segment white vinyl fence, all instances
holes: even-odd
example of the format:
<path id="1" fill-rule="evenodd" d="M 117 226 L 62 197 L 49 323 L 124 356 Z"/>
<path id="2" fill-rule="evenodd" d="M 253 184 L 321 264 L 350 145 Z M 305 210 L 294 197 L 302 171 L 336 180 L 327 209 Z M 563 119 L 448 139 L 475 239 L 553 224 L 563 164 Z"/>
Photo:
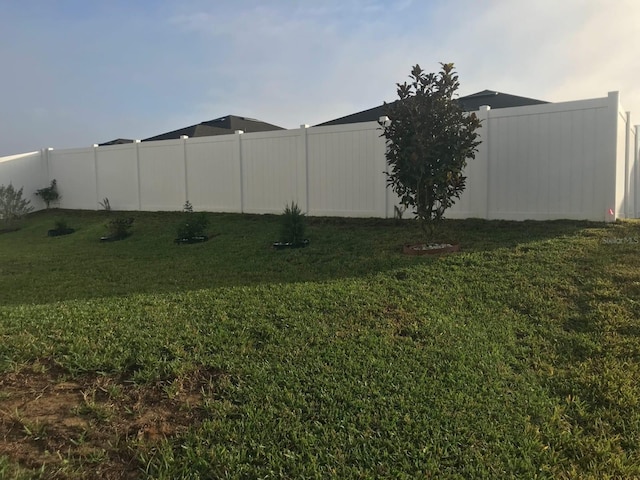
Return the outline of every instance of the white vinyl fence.
<path id="1" fill-rule="evenodd" d="M 180 210 L 188 199 L 196 210 L 224 212 L 280 213 L 288 202 L 296 201 L 303 211 L 315 216 L 392 217 L 399 199 L 386 185 L 385 141 L 376 122 L 278 131 L 206 137 L 62 150 L 49 149 L 0 159 L 0 184 L 13 183 L 17 188 L 24 186 L 27 197 L 56 178 L 62 198 L 59 207 L 69 209 L 100 209 L 99 203 L 106 197 L 114 210 Z M 621 109 L 618 92 L 612 92 L 606 98 L 494 110 L 480 109 L 482 143 L 475 160 L 470 161 L 466 170 L 467 188 L 460 199 L 445 215 L 450 218 L 527 219 L 583 219 L 603 221 L 640 216 L 640 169 L 638 165 L 638 127 L 631 128 L 630 115 Z M 37 209 L 45 207 L 37 197 L 30 197 Z"/>

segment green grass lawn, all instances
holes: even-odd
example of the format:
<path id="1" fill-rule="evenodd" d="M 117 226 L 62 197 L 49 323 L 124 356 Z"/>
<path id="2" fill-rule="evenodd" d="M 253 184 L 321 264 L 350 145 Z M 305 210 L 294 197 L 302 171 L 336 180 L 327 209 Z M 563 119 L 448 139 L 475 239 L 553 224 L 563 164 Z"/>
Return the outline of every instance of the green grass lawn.
<path id="1" fill-rule="evenodd" d="M 276 252 L 270 246 L 279 232 L 278 216 L 209 214 L 211 240 L 197 245 L 172 244 L 180 213 L 134 213 L 133 236 L 119 242 L 99 243 L 107 217 L 105 212 L 50 211 L 29 215 L 20 231 L 0 235 L 0 455 L 0 478 L 283 478 L 640 478 L 640 243 L 640 221 L 610 225 L 563 221 L 550 222 L 446 221 L 441 236 L 462 242 L 461 253 L 430 258 L 402 256 L 401 244 L 422 238 L 414 221 L 309 218 L 309 248 Z M 66 431 L 29 407 L 29 398 L 63 392 L 64 385 L 76 385 L 64 411 Z M 77 230 L 73 235 L 50 238 L 45 233 L 61 215 Z"/>

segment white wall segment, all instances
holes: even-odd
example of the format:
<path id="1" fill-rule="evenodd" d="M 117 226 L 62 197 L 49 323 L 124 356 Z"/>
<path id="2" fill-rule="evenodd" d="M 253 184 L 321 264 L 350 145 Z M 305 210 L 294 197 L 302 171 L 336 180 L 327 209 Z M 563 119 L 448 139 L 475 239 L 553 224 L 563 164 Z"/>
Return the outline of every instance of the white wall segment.
<path id="1" fill-rule="evenodd" d="M 281 213 L 286 205 L 292 201 L 299 203 L 301 198 L 305 198 L 305 192 L 298 189 L 300 177 L 305 175 L 298 162 L 298 145 L 300 141 L 301 131 L 296 129 L 272 132 L 246 133 L 240 136 L 242 159 L 243 185 L 243 211 L 247 213 Z"/>
<path id="2" fill-rule="evenodd" d="M 380 137 L 380 131 L 376 123 L 367 123 L 320 127 L 308 129 L 309 214 L 314 215 L 367 217 L 385 217 L 387 211 L 385 190 L 386 180 L 384 173 L 386 168 L 384 139 Z"/>
<path id="3" fill-rule="evenodd" d="M 183 139 L 139 143 L 140 194 L 142 210 L 155 211 L 171 211 L 182 210 L 183 206 L 187 199 L 187 194 L 185 190 L 185 148 Z"/>
<path id="4" fill-rule="evenodd" d="M 56 179 L 57 188 L 61 197 L 58 207 L 65 209 L 97 209 L 97 184 L 94 147 L 76 149 L 54 150 L 48 150 L 48 168 L 50 180 Z"/>
<path id="5" fill-rule="evenodd" d="M 196 210 L 256 213 L 280 213 L 288 202 L 294 201 L 309 215 L 356 217 L 392 217 L 400 199 L 386 184 L 385 142 L 377 122 L 364 123 L 264 132 L 149 142 L 68 150 L 45 150 L 0 159 L 0 184 L 12 183 L 18 188 L 22 186 L 36 208 L 45 206 L 32 193 L 56 178 L 62 198 L 59 207 L 73 209 L 97 209 L 106 196 L 114 210 L 181 210 L 188 199 Z M 637 128 L 631 128 L 631 116 L 621 108 L 617 91 L 603 98 L 493 110 L 485 107 L 476 112 L 483 125 L 479 132 L 482 142 L 474 160 L 469 160 L 465 172 L 467 186 L 460 199 L 444 215 L 449 218 L 526 219 L 585 219 L 604 222 L 640 214 L 640 175 Z"/>
<path id="6" fill-rule="evenodd" d="M 10 183 L 17 190 L 23 187 L 23 198 L 29 200 L 35 211 L 45 209 L 45 205 L 40 198 L 35 195 L 35 190 L 49 186 L 49 183 L 44 151 L 36 151 L 27 153 L 9 156 L 0 158 L 0 185 L 8 186 Z"/>
<path id="7" fill-rule="evenodd" d="M 240 167 L 237 155 L 238 144 L 235 136 L 229 135 L 188 139 L 186 144 L 187 152 L 187 178 L 189 199 L 195 210 L 200 210 L 220 212 L 241 212 L 240 191 Z"/>
<path id="8" fill-rule="evenodd" d="M 96 147 L 96 159 L 98 184 L 96 201 L 100 204 L 107 197 L 112 210 L 139 210 L 138 192 L 137 143 L 100 147 Z"/>

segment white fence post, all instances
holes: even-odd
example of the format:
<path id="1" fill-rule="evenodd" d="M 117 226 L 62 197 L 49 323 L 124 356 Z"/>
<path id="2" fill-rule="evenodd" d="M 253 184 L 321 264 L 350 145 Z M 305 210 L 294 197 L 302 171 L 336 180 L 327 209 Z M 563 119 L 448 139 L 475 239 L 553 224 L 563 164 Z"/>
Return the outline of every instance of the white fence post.
<path id="1" fill-rule="evenodd" d="M 384 141 L 385 149 L 383 157 L 384 159 L 384 165 L 382 171 L 384 176 L 385 194 L 385 201 L 384 203 L 385 207 L 384 218 L 391 218 L 395 217 L 395 211 L 390 212 L 389 197 L 389 186 L 387 182 L 389 169 L 387 158 L 387 147 L 386 136 Z M 386 115 L 378 117 L 378 123 L 382 126 L 390 126 L 392 120 L 387 116 Z M 392 217 L 389 217 L 391 213 Z"/>
<path id="2" fill-rule="evenodd" d="M 242 147 L 242 134 L 245 132 L 242 130 L 235 130 L 235 135 L 237 144 L 236 153 L 238 157 L 239 171 L 239 176 L 240 186 L 239 190 L 240 202 L 240 212 L 244 214 L 244 175 L 243 170 Z"/>
<path id="3" fill-rule="evenodd" d="M 136 176 L 137 194 L 138 210 L 140 211 L 142 210 L 141 187 L 140 164 L 139 146 L 142 140 L 136 139 L 133 143 L 135 149 L 136 159 L 135 158 L 136 164 Z"/>
<path id="4" fill-rule="evenodd" d="M 631 181 L 631 167 L 630 163 L 631 147 L 630 143 L 631 139 L 631 113 L 627 110 L 625 117 L 625 185 L 624 206 L 625 218 L 631 218 L 633 214 L 632 210 L 631 201 L 632 184 Z"/>
<path id="5" fill-rule="evenodd" d="M 635 128 L 633 164 L 633 169 L 635 173 L 634 182 L 634 197 L 635 195 L 634 204 L 634 218 L 640 218 L 640 141 L 639 137 L 640 133 L 640 125 L 636 125 Z"/>
<path id="6" fill-rule="evenodd" d="M 53 149 L 52 147 L 49 147 L 45 149 L 45 157 L 46 167 L 47 179 L 47 183 L 50 183 L 52 179 L 51 180 L 50 167 L 50 152 L 54 150 Z"/>
<path id="7" fill-rule="evenodd" d="M 97 154 L 98 144 L 93 144 L 94 169 L 95 175 L 95 180 L 96 202 L 96 210 L 98 209 L 100 201 L 99 196 L 99 182 L 98 163 Z"/>
<path id="8" fill-rule="evenodd" d="M 51 156 L 50 152 L 54 150 L 52 147 L 49 147 L 45 149 L 45 154 L 46 170 L 47 176 L 46 185 L 44 186 L 48 186 L 52 180 L 51 175 L 51 162 L 50 158 Z"/>
<path id="9" fill-rule="evenodd" d="M 180 138 L 183 142 L 183 160 L 184 182 L 184 192 L 185 204 L 189 200 L 188 177 L 187 145 L 187 141 L 189 137 L 186 135 L 181 135 Z"/>
<path id="10" fill-rule="evenodd" d="M 308 163 L 308 131 L 309 125 L 305 124 L 300 124 L 300 137 L 298 161 L 299 174 L 297 180 L 298 202 L 304 203 L 300 207 L 302 211 L 308 214 L 309 212 L 309 186 Z"/>
<path id="11" fill-rule="evenodd" d="M 618 134 L 619 114 L 619 91 L 608 92 L 607 100 L 607 104 L 609 123 L 608 128 L 609 148 L 605 149 L 606 156 L 603 160 L 603 166 L 604 170 L 601 177 L 605 183 L 605 197 L 606 205 L 603 206 L 605 211 L 605 222 L 614 222 L 619 212 L 616 203 L 617 184 L 616 186 L 618 162 L 618 143 L 617 138 Z"/>
<path id="12" fill-rule="evenodd" d="M 473 203 L 477 205 L 479 218 L 490 219 L 490 213 L 491 177 L 491 160 L 489 148 L 490 135 L 489 120 L 491 107 L 487 105 L 479 106 L 477 114 L 482 126 L 479 131 L 482 141 L 478 148 L 474 162 L 479 163 L 477 173 L 483 174 L 483 178 L 478 178 L 478 187 L 475 192 L 476 199 Z"/>

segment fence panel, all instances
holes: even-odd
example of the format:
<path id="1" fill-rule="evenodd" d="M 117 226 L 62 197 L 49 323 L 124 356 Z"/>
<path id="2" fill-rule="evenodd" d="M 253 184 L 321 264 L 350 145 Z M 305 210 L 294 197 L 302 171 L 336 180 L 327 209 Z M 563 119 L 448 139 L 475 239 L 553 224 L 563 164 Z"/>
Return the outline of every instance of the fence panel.
<path id="1" fill-rule="evenodd" d="M 490 151 L 488 190 L 489 201 L 488 217 L 506 219 L 546 219 L 569 218 L 603 220 L 606 209 L 606 194 L 612 186 L 605 183 L 597 184 L 593 180 L 604 173 L 602 166 L 606 157 L 607 135 L 607 98 L 595 101 L 575 102 L 503 109 L 489 112 L 488 128 L 490 132 L 486 147 Z"/>
<path id="2" fill-rule="evenodd" d="M 309 211 L 311 215 L 349 216 L 360 217 L 386 217 L 387 205 L 385 188 L 386 178 L 384 173 L 386 166 L 384 139 L 380 138 L 380 132 L 375 123 L 366 123 L 341 126 L 318 127 L 308 129 L 308 143 Z"/>
<path id="3" fill-rule="evenodd" d="M 287 203 L 294 201 L 300 203 L 300 199 L 305 197 L 305 192 L 298 189 L 299 177 L 305 176 L 304 167 L 298 163 L 298 156 L 300 137 L 300 130 L 288 130 L 286 131 L 245 134 L 241 135 L 241 144 L 243 189 L 243 211 L 250 213 L 281 213 Z"/>
<path id="4" fill-rule="evenodd" d="M 123 144 L 96 148 L 96 163 L 98 183 L 97 190 L 97 202 L 103 202 L 107 197 L 110 205 L 114 210 L 136 210 L 140 209 L 138 190 L 137 144 Z"/>
<path id="5" fill-rule="evenodd" d="M 184 157 L 185 147 L 184 140 L 170 140 L 139 143 L 140 198 L 142 210 L 155 211 L 174 211 L 181 210 L 186 200 L 185 179 L 185 161 Z"/>
<path id="6" fill-rule="evenodd" d="M 23 188 L 23 198 L 29 200 L 34 210 L 39 210 L 44 208 L 44 203 L 35 195 L 35 191 L 40 188 L 47 187 L 49 183 L 46 165 L 42 151 L 37 151 L 0 158 L 0 185 L 8 186 L 11 183 L 15 189 Z"/>
<path id="7" fill-rule="evenodd" d="M 90 148 L 58 150 L 48 150 L 49 173 L 50 179 L 56 179 L 59 192 L 61 196 L 59 207 L 67 209 L 97 209 L 97 189 L 94 148 Z"/>
<path id="8" fill-rule="evenodd" d="M 232 135 L 208 137 L 189 139 L 186 144 L 186 150 L 188 197 L 194 209 L 221 212 L 241 212 L 240 183 L 240 169 L 238 143 L 236 136 Z"/>

